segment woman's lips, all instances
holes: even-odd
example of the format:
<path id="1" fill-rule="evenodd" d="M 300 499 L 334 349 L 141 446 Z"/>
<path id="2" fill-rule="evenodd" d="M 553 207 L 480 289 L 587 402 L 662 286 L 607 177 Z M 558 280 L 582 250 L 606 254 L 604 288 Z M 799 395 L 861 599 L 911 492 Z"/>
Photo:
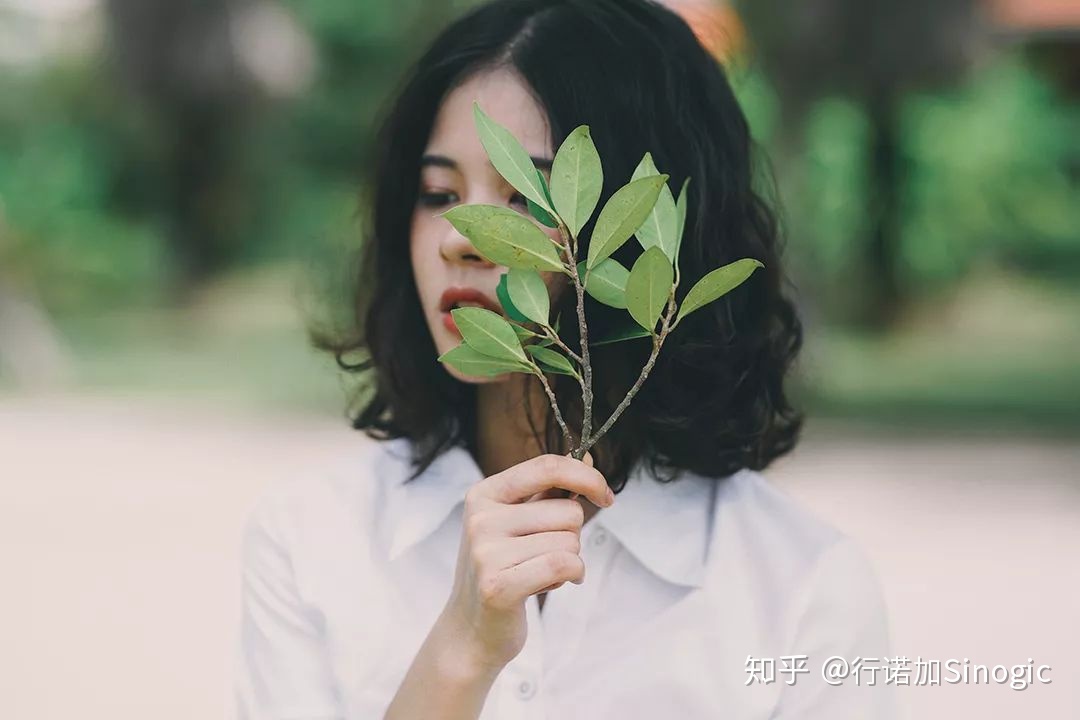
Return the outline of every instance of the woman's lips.
<path id="1" fill-rule="evenodd" d="M 447 289 L 440 298 L 439 307 L 443 324 L 449 331 L 459 336 L 461 334 L 450 312 L 456 307 L 481 307 L 501 315 L 502 311 L 500 306 L 481 291 L 471 288 L 453 286 Z"/>
<path id="2" fill-rule="evenodd" d="M 445 327 L 451 332 L 459 336 L 460 338 L 461 334 L 452 315 L 449 311 L 447 311 L 442 313 L 442 321 Z"/>

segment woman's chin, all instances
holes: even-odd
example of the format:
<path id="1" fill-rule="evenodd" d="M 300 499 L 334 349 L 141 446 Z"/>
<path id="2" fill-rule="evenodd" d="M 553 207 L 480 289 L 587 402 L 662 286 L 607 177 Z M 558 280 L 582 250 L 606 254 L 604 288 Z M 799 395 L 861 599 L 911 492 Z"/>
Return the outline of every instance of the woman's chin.
<path id="1" fill-rule="evenodd" d="M 509 380 L 513 373 L 506 373 L 495 376 L 473 376 L 465 375 L 455 368 L 443 363 L 446 370 L 451 376 L 460 381 L 465 383 L 478 385 L 483 384 L 489 384 L 505 382 Z"/>

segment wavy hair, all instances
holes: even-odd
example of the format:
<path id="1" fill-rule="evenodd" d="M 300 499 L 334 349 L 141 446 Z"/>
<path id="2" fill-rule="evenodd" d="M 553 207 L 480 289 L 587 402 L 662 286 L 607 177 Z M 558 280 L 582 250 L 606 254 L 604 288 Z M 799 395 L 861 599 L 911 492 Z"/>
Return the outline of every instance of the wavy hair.
<path id="1" fill-rule="evenodd" d="M 681 249 L 678 301 L 706 272 L 745 256 L 761 260 L 766 265 L 732 293 L 685 318 L 667 339 L 653 370 L 630 406 L 593 450 L 596 463 L 618 491 L 637 460 L 646 460 L 657 479 L 670 482 L 681 469 L 720 479 L 742 468 L 761 469 L 795 446 L 803 418 L 786 396 L 783 382 L 802 345 L 802 327 L 792 302 L 785 296 L 777 222 L 771 206 L 755 188 L 758 167 L 748 125 L 720 63 L 703 48 L 685 22 L 673 12 L 650 0 L 497 0 L 477 8 L 447 27 L 413 66 L 382 119 L 375 143 L 365 241 L 356 286 L 353 323 L 345 333 L 315 339 L 346 370 L 369 374 L 370 389 L 352 419 L 353 426 L 378 439 L 409 437 L 416 447 L 415 478 L 446 448 L 460 443 L 476 451 L 475 386 L 455 380 L 441 365 L 420 305 L 410 263 L 408 236 L 419 191 L 420 162 L 441 100 L 473 74 L 504 67 L 518 73 L 547 114 L 553 147 L 558 147 L 573 128 L 587 123 L 605 165 L 603 201 L 628 180 L 646 150 L 676 189 L 690 176 L 687 222 Z M 606 419 L 636 379 L 652 348 L 647 338 L 592 348 L 595 417 Z M 566 421 L 580 431 L 581 397 L 575 379 L 556 375 L 553 383 Z M 626 323 L 626 313 L 588 299 L 586 309 L 591 338 Z M 543 448 L 565 454 L 561 433 L 549 409 L 545 426 L 533 429 Z M 552 313 L 574 319 L 576 296 L 565 292 Z M 629 268 L 642 249 L 630 241 L 613 256 Z M 576 322 L 562 322 L 562 334 L 570 347 L 579 347 Z M 585 255 L 591 224 L 583 230 L 580 252 Z M 368 354 L 362 363 L 347 360 L 356 350 Z"/>

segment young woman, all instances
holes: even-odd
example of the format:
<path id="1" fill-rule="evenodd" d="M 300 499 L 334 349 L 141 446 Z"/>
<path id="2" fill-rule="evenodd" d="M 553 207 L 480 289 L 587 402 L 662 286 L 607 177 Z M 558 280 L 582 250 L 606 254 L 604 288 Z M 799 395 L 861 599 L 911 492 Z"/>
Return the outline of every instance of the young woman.
<path id="1" fill-rule="evenodd" d="M 755 189 L 747 124 L 722 70 L 679 17 L 648 0 L 496 0 L 443 31 L 412 71 L 381 128 L 373 177 L 372 225 L 359 284 L 356 333 L 332 345 L 343 365 L 369 374 L 372 389 L 356 417 L 357 447 L 339 470 L 272 487 L 251 508 L 244 537 L 242 624 L 235 687 L 241 717 L 286 719 L 597 718 L 860 719 L 890 717 L 889 689 L 860 677 L 826 683 L 819 668 L 829 657 L 884 659 L 887 639 L 884 605 L 873 572 L 849 539 L 806 514 L 766 483 L 758 472 L 795 445 L 801 418 L 785 396 L 783 379 L 801 344 L 801 327 L 783 286 L 774 215 Z M 627 181 L 646 150 L 676 190 L 691 177 L 679 297 L 708 271 L 741 257 L 757 258 L 765 267 L 725 298 L 688 317 L 668 339 L 652 372 L 628 410 L 583 462 L 570 458 L 537 377 L 519 374 L 473 379 L 436 361 L 462 340 L 448 311 L 458 305 L 480 305 L 502 313 L 494 292 L 504 269 L 487 260 L 440 215 L 457 204 L 497 204 L 528 214 L 526 202 L 491 166 L 474 126 L 473 102 L 516 135 L 543 171 L 570 130 L 587 123 L 604 163 L 604 199 Z M 633 340 L 594 348 L 595 415 L 602 423 L 625 395 L 649 354 L 649 340 Z M 551 277 L 549 287 L 565 343 L 576 346 L 575 294 Z M 581 400 L 573 378 L 551 376 L 564 415 L 580 432 Z M 626 321 L 627 315 L 589 300 L 589 335 L 599 338 Z M 614 256 L 629 268 L 641 247 L 631 240 Z M 346 361 L 358 349 L 371 359 L 355 367 Z"/>

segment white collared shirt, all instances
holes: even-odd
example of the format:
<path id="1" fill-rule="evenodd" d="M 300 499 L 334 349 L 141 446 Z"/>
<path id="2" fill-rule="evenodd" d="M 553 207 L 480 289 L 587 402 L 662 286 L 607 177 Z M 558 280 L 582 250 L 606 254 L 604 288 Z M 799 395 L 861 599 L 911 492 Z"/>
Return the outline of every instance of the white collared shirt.
<path id="1" fill-rule="evenodd" d="M 658 483 L 638 464 L 612 507 L 599 509 L 580 533 L 587 579 L 580 585 L 568 583 L 548 593 L 541 613 L 536 595 L 526 599 L 528 634 L 524 649 L 498 674 L 480 720 L 539 720 L 543 718 L 727 720 L 876 720 L 894 717 L 892 686 L 857 672 L 836 686 L 824 681 L 820 667 L 832 656 L 879 663 L 889 655 L 886 613 L 876 576 L 852 540 L 810 516 L 753 471 L 744 470 L 720 481 L 686 473 L 670 485 Z M 408 440 L 377 442 L 358 433 L 357 452 L 341 470 L 274 484 L 250 507 L 242 541 L 242 602 L 234 684 L 239 720 L 381 719 L 425 638 L 450 595 L 461 534 L 464 492 L 484 476 L 470 454 L 459 446 L 444 453 L 421 475 L 409 483 Z"/>

